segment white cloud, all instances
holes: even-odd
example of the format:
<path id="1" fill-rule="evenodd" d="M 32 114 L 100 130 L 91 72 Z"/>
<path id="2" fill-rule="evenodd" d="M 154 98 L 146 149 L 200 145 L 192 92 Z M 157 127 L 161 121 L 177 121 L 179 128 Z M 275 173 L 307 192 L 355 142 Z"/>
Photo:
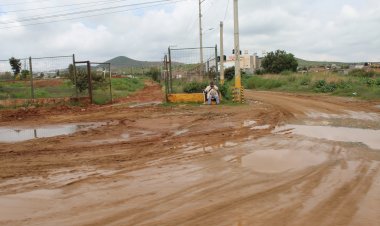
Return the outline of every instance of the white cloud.
<path id="1" fill-rule="evenodd" d="M 81 59 L 102 60 L 121 55 L 142 60 L 161 60 L 169 45 L 177 45 L 177 47 L 193 47 L 199 45 L 198 14 L 198 5 L 196 0 L 188 0 L 169 7 L 165 6 L 148 9 L 111 14 L 100 16 L 27 27 L 19 27 L 11 29 L 0 29 L 0 40 L 1 46 L 0 59 L 7 59 L 11 57 L 67 55 L 74 53 Z M 380 2 L 376 0 L 338 0 L 333 2 L 326 0 L 315 1 L 307 0 L 291 0 L 287 1 L 271 0 L 264 1 L 254 0 L 241 0 L 239 9 L 240 19 L 241 48 L 254 52 L 260 53 L 264 50 L 269 51 L 281 49 L 294 53 L 298 57 L 313 60 L 374 61 L 380 61 L 380 31 L 376 28 L 380 23 Z M 213 46 L 219 43 L 219 21 L 224 19 L 226 7 L 228 0 L 206 0 L 203 5 L 204 46 Z M 54 13 L 53 9 L 46 9 L 26 12 L 0 14 L 0 27 L 9 26 L 6 22 L 33 15 L 48 15 Z M 230 53 L 233 47 L 233 34 L 232 5 L 233 1 L 230 1 L 225 22 L 225 42 L 226 54 Z M 35 0 L 29 5 L 16 5 L 12 7 L 0 7 L 0 11 L 15 10 L 62 5 L 62 1 L 44 1 L 39 3 Z M 79 3 L 73 0 L 67 0 L 64 4 Z M 127 3 L 147 1 L 145 0 L 132 0 Z"/>

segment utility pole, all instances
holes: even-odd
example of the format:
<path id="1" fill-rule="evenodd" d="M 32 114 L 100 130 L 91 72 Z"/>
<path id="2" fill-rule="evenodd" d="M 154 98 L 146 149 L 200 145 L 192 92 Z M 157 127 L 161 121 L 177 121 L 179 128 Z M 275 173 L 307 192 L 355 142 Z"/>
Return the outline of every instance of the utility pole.
<path id="1" fill-rule="evenodd" d="M 223 23 L 221 20 L 220 25 L 220 82 L 223 86 L 224 82 L 224 49 L 223 32 Z"/>
<path id="2" fill-rule="evenodd" d="M 234 0 L 234 40 L 235 60 L 235 88 L 241 89 L 241 81 L 240 62 L 240 53 L 239 34 L 239 29 L 238 10 L 238 0 Z"/>
<path id="3" fill-rule="evenodd" d="M 200 68 L 200 75 L 203 76 L 203 39 L 202 35 L 203 37 L 202 30 L 202 11 L 201 4 L 202 4 L 204 0 L 199 0 L 199 24 L 200 40 L 200 65 L 201 63 Z"/>

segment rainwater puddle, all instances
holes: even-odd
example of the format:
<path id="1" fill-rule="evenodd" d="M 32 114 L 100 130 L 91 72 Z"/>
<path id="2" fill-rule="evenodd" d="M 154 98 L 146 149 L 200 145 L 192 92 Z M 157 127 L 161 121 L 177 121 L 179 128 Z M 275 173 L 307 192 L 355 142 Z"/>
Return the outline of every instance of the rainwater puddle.
<path id="1" fill-rule="evenodd" d="M 243 127 L 249 127 L 256 124 L 257 122 L 253 120 L 245 120 L 243 123 Z"/>
<path id="2" fill-rule="evenodd" d="M 151 102 L 142 103 L 134 104 L 129 106 L 130 108 L 145 107 L 150 106 L 154 106 L 162 104 L 162 102 L 160 101 L 153 101 Z"/>
<path id="3" fill-rule="evenodd" d="M 63 135 L 68 135 L 74 133 L 78 131 L 82 131 L 99 127 L 108 124 L 105 122 L 103 123 L 96 123 L 74 124 L 52 125 L 44 126 L 36 128 L 30 128 L 16 127 L 12 128 L 8 127 L 0 127 L 0 142 L 4 142 L 8 143 L 19 142 L 38 138 L 42 138 L 53 137 Z"/>
<path id="4" fill-rule="evenodd" d="M 261 130 L 270 129 L 271 126 L 269 125 L 263 125 L 259 126 L 255 126 L 250 129 L 254 130 Z"/>
<path id="5" fill-rule="evenodd" d="M 380 149 L 380 130 L 367 129 L 353 128 L 342 127 L 322 126 L 297 125 L 296 125 L 285 125 L 287 126 L 278 127 L 273 133 L 282 133 L 291 131 L 291 133 L 299 135 L 321 139 L 325 139 L 333 141 L 362 143 L 366 145 L 372 149 Z"/>
<path id="6" fill-rule="evenodd" d="M 174 132 L 174 136 L 178 136 L 186 133 L 190 130 L 187 129 L 182 129 L 184 130 L 179 130 Z"/>
<path id="7" fill-rule="evenodd" d="M 331 119 L 351 119 L 362 120 L 375 121 L 379 121 L 380 119 L 380 114 L 371 112 L 366 112 L 360 111 L 362 112 L 350 111 L 344 111 L 347 113 L 343 114 L 331 114 L 319 112 L 311 112 L 307 113 L 307 115 L 309 118 L 318 119 L 322 118 Z"/>
<path id="8" fill-rule="evenodd" d="M 266 173 L 281 173 L 281 172 L 298 170 L 323 163 L 327 158 L 326 154 L 319 152 L 313 152 L 306 150 L 292 150 L 282 149 L 274 150 L 271 149 L 267 150 L 262 150 L 256 151 L 241 158 L 241 166 L 249 168 L 257 172 Z"/>

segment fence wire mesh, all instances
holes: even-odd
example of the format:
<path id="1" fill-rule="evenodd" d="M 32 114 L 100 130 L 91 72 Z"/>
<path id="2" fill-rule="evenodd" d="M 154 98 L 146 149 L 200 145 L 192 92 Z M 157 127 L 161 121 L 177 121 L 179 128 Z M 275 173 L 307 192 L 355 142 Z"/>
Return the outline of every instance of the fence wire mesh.
<path id="1" fill-rule="evenodd" d="M 47 57 L 39 58 L 25 58 L 12 60 L 14 66 L 11 66 L 10 60 L 0 60 L 0 106 L 6 107 L 23 105 L 31 103 L 56 103 L 56 101 L 69 101 L 73 99 L 80 101 L 93 100 L 93 103 L 99 104 L 112 103 L 111 63 L 92 63 L 88 61 L 75 62 L 75 55 L 70 56 Z"/>
<path id="2" fill-rule="evenodd" d="M 169 49 L 169 53 L 168 60 L 169 65 L 168 92 L 171 93 L 184 93 L 184 86 L 188 83 L 195 81 L 200 82 L 204 82 L 212 80 L 216 80 L 218 71 L 217 60 L 217 47 L 203 47 L 202 50 L 202 59 L 201 56 L 201 49 L 197 48 Z"/>
<path id="3" fill-rule="evenodd" d="M 29 70 L 29 59 L 19 59 L 18 64 L 18 71 L 13 72 L 12 68 L 10 64 L 10 60 L 0 60 L 0 100 L 12 99 L 19 98 L 25 98 L 29 99 L 32 98 L 32 91 L 31 86 L 32 88 L 31 78 Z"/>
<path id="4" fill-rule="evenodd" d="M 91 79 L 92 77 L 93 99 L 94 103 L 99 104 L 103 104 L 112 102 L 112 93 L 111 72 L 111 64 L 107 63 L 95 63 L 91 62 L 91 68 L 92 74 Z"/>

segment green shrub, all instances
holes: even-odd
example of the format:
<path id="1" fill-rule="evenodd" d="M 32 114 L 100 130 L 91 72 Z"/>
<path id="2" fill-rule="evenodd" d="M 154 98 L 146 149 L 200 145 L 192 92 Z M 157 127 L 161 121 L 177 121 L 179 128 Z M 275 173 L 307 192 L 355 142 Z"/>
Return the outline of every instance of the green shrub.
<path id="1" fill-rule="evenodd" d="M 281 75 L 286 75 L 286 76 L 294 74 L 292 73 L 294 72 L 287 70 L 284 71 L 283 72 L 282 70 Z"/>
<path id="2" fill-rule="evenodd" d="M 319 80 L 315 82 L 314 87 L 316 92 L 320 92 L 325 93 L 333 92 L 337 89 L 337 85 L 334 83 L 328 83 L 324 80 Z"/>
<path id="3" fill-rule="evenodd" d="M 194 81 L 186 84 L 185 85 L 183 89 L 185 93 L 199 93 L 203 92 L 203 90 L 207 87 L 209 83 L 207 82 L 198 82 Z"/>
<path id="4" fill-rule="evenodd" d="M 370 87 L 374 86 L 376 83 L 376 81 L 374 79 L 368 78 L 366 80 L 366 85 Z"/>
<path id="5" fill-rule="evenodd" d="M 302 86 L 308 86 L 310 84 L 311 80 L 311 78 L 309 77 L 303 77 L 300 81 L 299 85 L 300 84 Z"/>
<path id="6" fill-rule="evenodd" d="M 232 92 L 231 87 L 227 84 L 223 84 L 225 85 L 220 85 L 219 90 L 221 94 L 225 100 L 231 100 L 232 98 Z"/>
<path id="7" fill-rule="evenodd" d="M 355 69 L 351 71 L 350 71 L 348 75 L 350 76 L 357 77 L 372 77 L 379 76 L 379 73 L 376 72 L 372 70 L 370 71 L 366 71 L 362 69 Z"/>
<path id="8" fill-rule="evenodd" d="M 247 80 L 246 81 L 246 85 L 245 83 L 246 88 L 251 89 L 272 89 L 281 87 L 283 84 L 281 81 L 273 79 L 266 79 L 258 76 L 254 76 Z"/>
<path id="9" fill-rule="evenodd" d="M 380 86 L 380 78 L 377 78 L 376 81 L 376 85 L 379 86 Z"/>

